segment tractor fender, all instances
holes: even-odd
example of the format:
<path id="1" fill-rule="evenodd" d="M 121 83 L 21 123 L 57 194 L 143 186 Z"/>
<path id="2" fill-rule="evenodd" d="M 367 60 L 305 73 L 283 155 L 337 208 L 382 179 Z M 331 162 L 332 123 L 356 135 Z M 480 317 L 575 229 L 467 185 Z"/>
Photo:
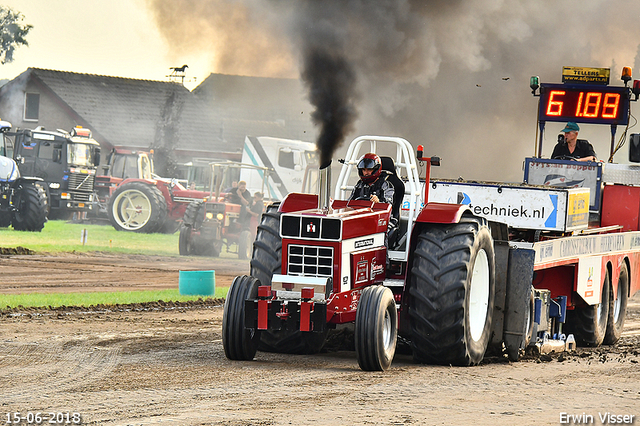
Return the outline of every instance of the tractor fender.
<path id="1" fill-rule="evenodd" d="M 305 210 L 314 209 L 318 208 L 318 194 L 294 193 L 289 193 L 284 199 L 281 203 L 279 210 L 281 212 L 292 212 Z"/>
<path id="2" fill-rule="evenodd" d="M 21 176 L 16 181 L 15 180 L 16 184 L 25 183 L 33 183 L 44 182 L 44 180 L 42 178 L 38 177 L 27 177 Z"/>
<path id="3" fill-rule="evenodd" d="M 467 205 L 451 204 L 446 203 L 428 202 L 423 208 L 416 219 L 416 223 L 439 223 L 443 224 L 450 223 L 458 223 L 463 215 L 463 214 L 471 210 Z"/>

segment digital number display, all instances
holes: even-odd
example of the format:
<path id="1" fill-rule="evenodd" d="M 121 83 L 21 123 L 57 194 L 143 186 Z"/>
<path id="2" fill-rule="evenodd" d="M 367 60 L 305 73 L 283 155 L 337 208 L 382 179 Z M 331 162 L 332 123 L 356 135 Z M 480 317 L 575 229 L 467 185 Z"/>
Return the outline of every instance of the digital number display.
<path id="1" fill-rule="evenodd" d="M 628 87 L 603 87 L 584 85 L 541 84 L 541 90 L 539 112 L 540 121 L 559 121 L 563 122 L 570 121 L 588 123 L 624 125 L 628 123 L 629 98 Z"/>

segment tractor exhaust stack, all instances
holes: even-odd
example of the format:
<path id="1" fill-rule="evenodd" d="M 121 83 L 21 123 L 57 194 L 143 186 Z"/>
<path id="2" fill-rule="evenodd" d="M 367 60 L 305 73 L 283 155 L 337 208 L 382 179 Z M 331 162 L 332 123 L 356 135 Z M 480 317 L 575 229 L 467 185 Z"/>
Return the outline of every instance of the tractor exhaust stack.
<path id="1" fill-rule="evenodd" d="M 329 162 L 321 166 L 319 170 L 318 185 L 319 196 L 318 203 L 318 210 L 328 211 L 330 206 L 331 175 L 331 160 Z"/>

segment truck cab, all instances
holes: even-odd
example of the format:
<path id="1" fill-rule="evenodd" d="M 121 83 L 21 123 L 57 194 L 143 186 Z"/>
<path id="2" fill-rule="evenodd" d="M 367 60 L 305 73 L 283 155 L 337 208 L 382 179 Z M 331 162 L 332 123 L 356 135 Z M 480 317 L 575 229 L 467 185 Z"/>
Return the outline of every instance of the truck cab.
<path id="1" fill-rule="evenodd" d="M 63 218 L 68 217 L 70 213 L 90 211 L 92 206 L 95 176 L 97 167 L 100 161 L 100 147 L 98 142 L 93 139 L 90 130 L 79 127 L 72 129 L 70 133 L 63 130 L 47 131 L 41 127 L 32 130 L 28 129 L 19 129 L 14 132 L 7 132 L 4 143 L 4 148 L 8 156 L 12 157 L 18 165 L 21 174 L 42 178 L 46 184 L 47 197 L 49 201 L 49 218 Z"/>

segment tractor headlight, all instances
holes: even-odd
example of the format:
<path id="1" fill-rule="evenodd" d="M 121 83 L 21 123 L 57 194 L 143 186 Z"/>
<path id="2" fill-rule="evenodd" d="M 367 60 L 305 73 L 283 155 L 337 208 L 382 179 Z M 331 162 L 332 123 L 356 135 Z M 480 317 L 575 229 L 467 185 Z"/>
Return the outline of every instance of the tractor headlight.
<path id="1" fill-rule="evenodd" d="M 210 220 L 213 219 L 213 213 L 209 212 L 207 212 L 205 216 L 206 218 L 206 219 Z"/>
<path id="2" fill-rule="evenodd" d="M 217 219 L 220 221 L 222 221 L 224 217 L 225 216 L 221 213 L 218 213 L 217 215 Z"/>
<path id="3" fill-rule="evenodd" d="M 69 199 L 71 198 L 69 193 L 63 193 L 65 192 L 61 193 L 60 197 L 62 198 L 60 199 Z"/>

